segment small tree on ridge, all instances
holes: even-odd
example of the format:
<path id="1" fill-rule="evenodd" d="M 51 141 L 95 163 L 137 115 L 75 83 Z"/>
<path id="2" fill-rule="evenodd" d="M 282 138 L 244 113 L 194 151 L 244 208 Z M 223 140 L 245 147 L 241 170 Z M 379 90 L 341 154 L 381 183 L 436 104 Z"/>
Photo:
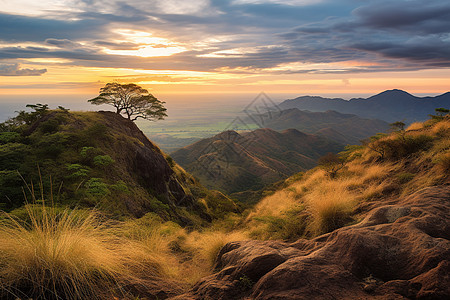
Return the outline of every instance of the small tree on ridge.
<path id="1" fill-rule="evenodd" d="M 135 84 L 122 84 L 114 82 L 115 83 L 107 83 L 104 87 L 100 89 L 100 95 L 87 101 L 95 105 L 107 104 L 114 106 L 117 114 L 125 115 L 130 120 L 134 121 L 141 118 L 153 121 L 154 120 L 161 120 L 167 116 L 166 109 L 163 104 L 166 103 L 159 100 L 151 94 L 145 89 Z"/>

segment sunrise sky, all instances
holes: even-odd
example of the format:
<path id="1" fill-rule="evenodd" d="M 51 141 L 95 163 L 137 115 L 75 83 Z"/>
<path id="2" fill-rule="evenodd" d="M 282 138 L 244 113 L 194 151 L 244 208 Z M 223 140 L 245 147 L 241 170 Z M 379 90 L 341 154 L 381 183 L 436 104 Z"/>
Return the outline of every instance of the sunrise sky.
<path id="1" fill-rule="evenodd" d="M 0 0 L 0 101 L 6 102 L 18 97 L 68 95 L 85 100 L 85 95 L 95 96 L 101 86 L 110 81 L 133 82 L 148 88 L 156 95 L 174 94 L 189 95 L 226 93 L 255 94 L 259 92 L 274 93 L 328 95 L 359 94 L 374 94 L 387 89 L 398 88 L 417 94 L 440 94 L 449 90 L 450 66 L 450 1 L 436 0 L 186 0 Z"/>

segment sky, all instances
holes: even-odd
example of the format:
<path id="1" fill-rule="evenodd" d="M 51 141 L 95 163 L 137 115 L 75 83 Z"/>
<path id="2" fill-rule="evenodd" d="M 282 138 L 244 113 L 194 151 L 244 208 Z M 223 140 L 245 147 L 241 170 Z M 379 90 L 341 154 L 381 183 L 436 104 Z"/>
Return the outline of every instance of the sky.
<path id="1" fill-rule="evenodd" d="M 136 83 L 150 90 L 155 96 L 180 101 L 196 101 L 199 95 L 231 95 L 238 94 L 255 95 L 263 91 L 270 95 L 371 95 L 388 89 L 399 88 L 417 95 L 435 95 L 449 91 L 450 75 L 450 1 L 434 0 L 176 0 L 0 0 L 0 104 L 36 99 L 57 99 L 61 101 L 85 101 L 87 97 L 95 97 L 101 87 L 112 81 Z"/>

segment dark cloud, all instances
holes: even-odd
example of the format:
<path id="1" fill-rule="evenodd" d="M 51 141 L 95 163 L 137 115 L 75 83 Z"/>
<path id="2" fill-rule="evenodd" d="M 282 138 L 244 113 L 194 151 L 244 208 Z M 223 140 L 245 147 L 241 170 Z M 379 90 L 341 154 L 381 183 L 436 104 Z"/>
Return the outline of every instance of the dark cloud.
<path id="1" fill-rule="evenodd" d="M 67 39 L 57 39 L 49 38 L 51 39 L 46 39 L 45 42 L 46 44 L 54 46 L 61 48 L 70 48 L 68 49 L 75 48 L 79 48 L 83 46 L 80 44 Z"/>
<path id="2" fill-rule="evenodd" d="M 35 41 L 40 42 L 50 38 L 57 39 L 79 40 L 95 38 L 100 38 L 106 35 L 105 33 L 110 32 L 107 28 L 108 22 L 102 19 L 85 19 L 74 21 L 55 20 L 33 17 L 5 14 L 0 13 L 0 40 L 6 41 L 21 42 Z"/>
<path id="3" fill-rule="evenodd" d="M 141 45 L 133 43 L 122 42 L 118 43 L 117 42 L 99 41 L 95 41 L 94 44 L 100 46 L 105 46 L 113 50 L 136 50 L 140 48 L 142 46 Z"/>
<path id="4" fill-rule="evenodd" d="M 43 74 L 47 72 L 47 70 L 45 69 L 21 69 L 19 65 L 20 64 L 10 64 L 0 63 L 0 76 L 38 76 Z"/>
<path id="5" fill-rule="evenodd" d="M 361 50 L 379 53 L 387 57 L 394 58 L 406 59 L 414 61 L 425 61 L 427 65 L 431 63 L 434 67 L 442 63 L 442 66 L 448 66 L 450 63 L 450 42 L 445 42 L 437 38 L 427 38 L 425 39 L 416 39 L 405 43 L 385 42 L 369 42 L 354 44 L 352 47 L 356 49 Z"/>
<path id="6" fill-rule="evenodd" d="M 322 21 L 298 26 L 294 30 L 279 35 L 292 50 L 298 53 L 300 59 L 306 62 L 327 62 L 351 60 L 363 60 L 379 62 L 381 57 L 390 58 L 388 62 L 391 66 L 402 67 L 406 70 L 412 67 L 417 69 L 435 67 L 448 67 L 450 60 L 450 6 L 450 2 L 432 0 L 426 1 L 406 0 L 398 1 L 373 1 L 369 4 L 354 9 L 351 16 L 336 18 L 327 18 Z M 404 61 L 397 64 L 395 60 Z"/>
<path id="7" fill-rule="evenodd" d="M 354 14 L 358 17 L 361 24 L 369 27 L 400 31 L 407 31 L 416 34 L 425 34 L 446 33 L 450 33 L 450 3 L 447 1 L 440 1 L 430 0 L 426 1 L 420 0 L 416 0 L 404 1 L 382 1 L 358 8 L 354 10 Z"/>
<path id="8" fill-rule="evenodd" d="M 0 47 L 0 59 L 53 58 L 63 58 L 71 60 L 71 64 L 83 66 L 210 71 L 221 68 L 266 69 L 289 63 L 327 63 L 357 60 L 382 63 L 383 67 L 365 66 L 350 68 L 346 71 L 357 72 L 365 71 L 370 72 L 402 69 L 407 70 L 435 67 L 448 67 L 450 60 L 450 2 L 440 0 L 410 0 L 384 1 L 327 0 L 303 6 L 284 5 L 267 1 L 256 4 L 235 4 L 230 0 L 211 0 L 209 8 L 190 14 L 168 13 L 161 9 L 162 1 L 146 1 L 140 0 L 120 1 L 82 0 L 79 7 L 85 11 L 73 13 L 65 20 L 40 17 L 30 17 L 0 14 L 0 41 L 17 44 Z M 118 28 L 144 31 L 173 40 L 189 48 L 199 42 L 207 45 L 167 57 L 145 58 L 135 56 L 111 55 L 103 52 L 104 48 L 115 50 L 136 50 L 141 47 L 137 42 L 121 41 L 121 37 L 113 30 Z M 327 72 L 326 70 L 312 69 L 297 72 Z M 25 46 L 25 42 L 34 42 L 32 46 Z M 220 56 L 204 56 L 223 52 Z M 163 48 L 167 45 L 152 45 Z"/>

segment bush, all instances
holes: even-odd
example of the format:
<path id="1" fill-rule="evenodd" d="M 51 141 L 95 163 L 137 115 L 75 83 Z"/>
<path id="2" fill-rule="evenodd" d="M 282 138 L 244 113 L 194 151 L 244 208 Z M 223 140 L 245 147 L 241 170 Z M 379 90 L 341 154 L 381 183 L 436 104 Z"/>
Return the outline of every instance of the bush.
<path id="1" fill-rule="evenodd" d="M 258 221 L 266 225 L 265 226 L 261 233 L 258 229 L 252 233 L 256 237 L 262 237 L 272 239 L 295 240 L 305 235 L 305 233 L 307 222 L 307 215 L 302 207 L 296 208 L 284 212 L 282 216 L 269 216 L 255 217 L 254 220 Z"/>
<path id="2" fill-rule="evenodd" d="M 50 119 L 40 124 L 40 130 L 45 134 L 49 134 L 57 132 L 59 128 L 59 124 L 58 120 L 54 119 Z"/>
<path id="3" fill-rule="evenodd" d="M 9 209 L 22 204 L 17 203 L 15 206 L 10 199 L 19 199 L 23 198 L 23 193 L 21 188 L 18 188 L 24 183 L 17 171 L 11 171 L 5 170 L 0 172 L 0 205 L 1 205 L 0 209 Z"/>
<path id="4" fill-rule="evenodd" d="M 432 145 L 433 137 L 426 135 L 420 135 L 416 136 L 405 136 L 404 139 L 400 139 L 390 140 L 389 146 L 386 154 L 386 158 L 391 159 L 400 159 L 405 158 L 422 150 L 426 150 Z"/>
<path id="5" fill-rule="evenodd" d="M 70 178 L 75 178 L 86 177 L 90 171 L 90 168 L 87 167 L 79 164 L 67 164 L 66 167 L 68 171 L 71 171 L 71 174 L 66 177 Z"/>
<path id="6" fill-rule="evenodd" d="M 380 158 L 385 159 L 399 160 L 400 159 L 405 158 L 420 151 L 426 150 L 430 148 L 433 141 L 433 137 L 426 135 L 410 136 L 412 135 L 406 135 L 393 139 L 388 139 L 384 138 L 376 140 L 369 144 L 368 147 L 373 150 L 380 154 Z"/>
<path id="7" fill-rule="evenodd" d="M 327 153 L 327 154 L 319 158 L 318 163 L 319 166 L 325 170 L 330 178 L 335 178 L 337 174 L 338 171 L 344 167 L 344 163 L 345 163 L 344 159 L 343 159 L 336 154 L 332 153 Z"/>
<path id="8" fill-rule="evenodd" d="M 106 185 L 101 178 L 92 178 L 87 181 L 85 185 L 88 193 L 97 196 L 105 196 L 109 194 L 110 194 L 107 183 Z"/>
<path id="9" fill-rule="evenodd" d="M 115 162 L 109 155 L 98 155 L 94 157 L 93 160 L 94 165 L 100 167 L 105 167 Z"/>
<path id="10" fill-rule="evenodd" d="M 19 140 L 20 136 L 21 135 L 17 132 L 0 132 L 0 144 L 4 144 L 13 142 L 17 142 Z"/>

